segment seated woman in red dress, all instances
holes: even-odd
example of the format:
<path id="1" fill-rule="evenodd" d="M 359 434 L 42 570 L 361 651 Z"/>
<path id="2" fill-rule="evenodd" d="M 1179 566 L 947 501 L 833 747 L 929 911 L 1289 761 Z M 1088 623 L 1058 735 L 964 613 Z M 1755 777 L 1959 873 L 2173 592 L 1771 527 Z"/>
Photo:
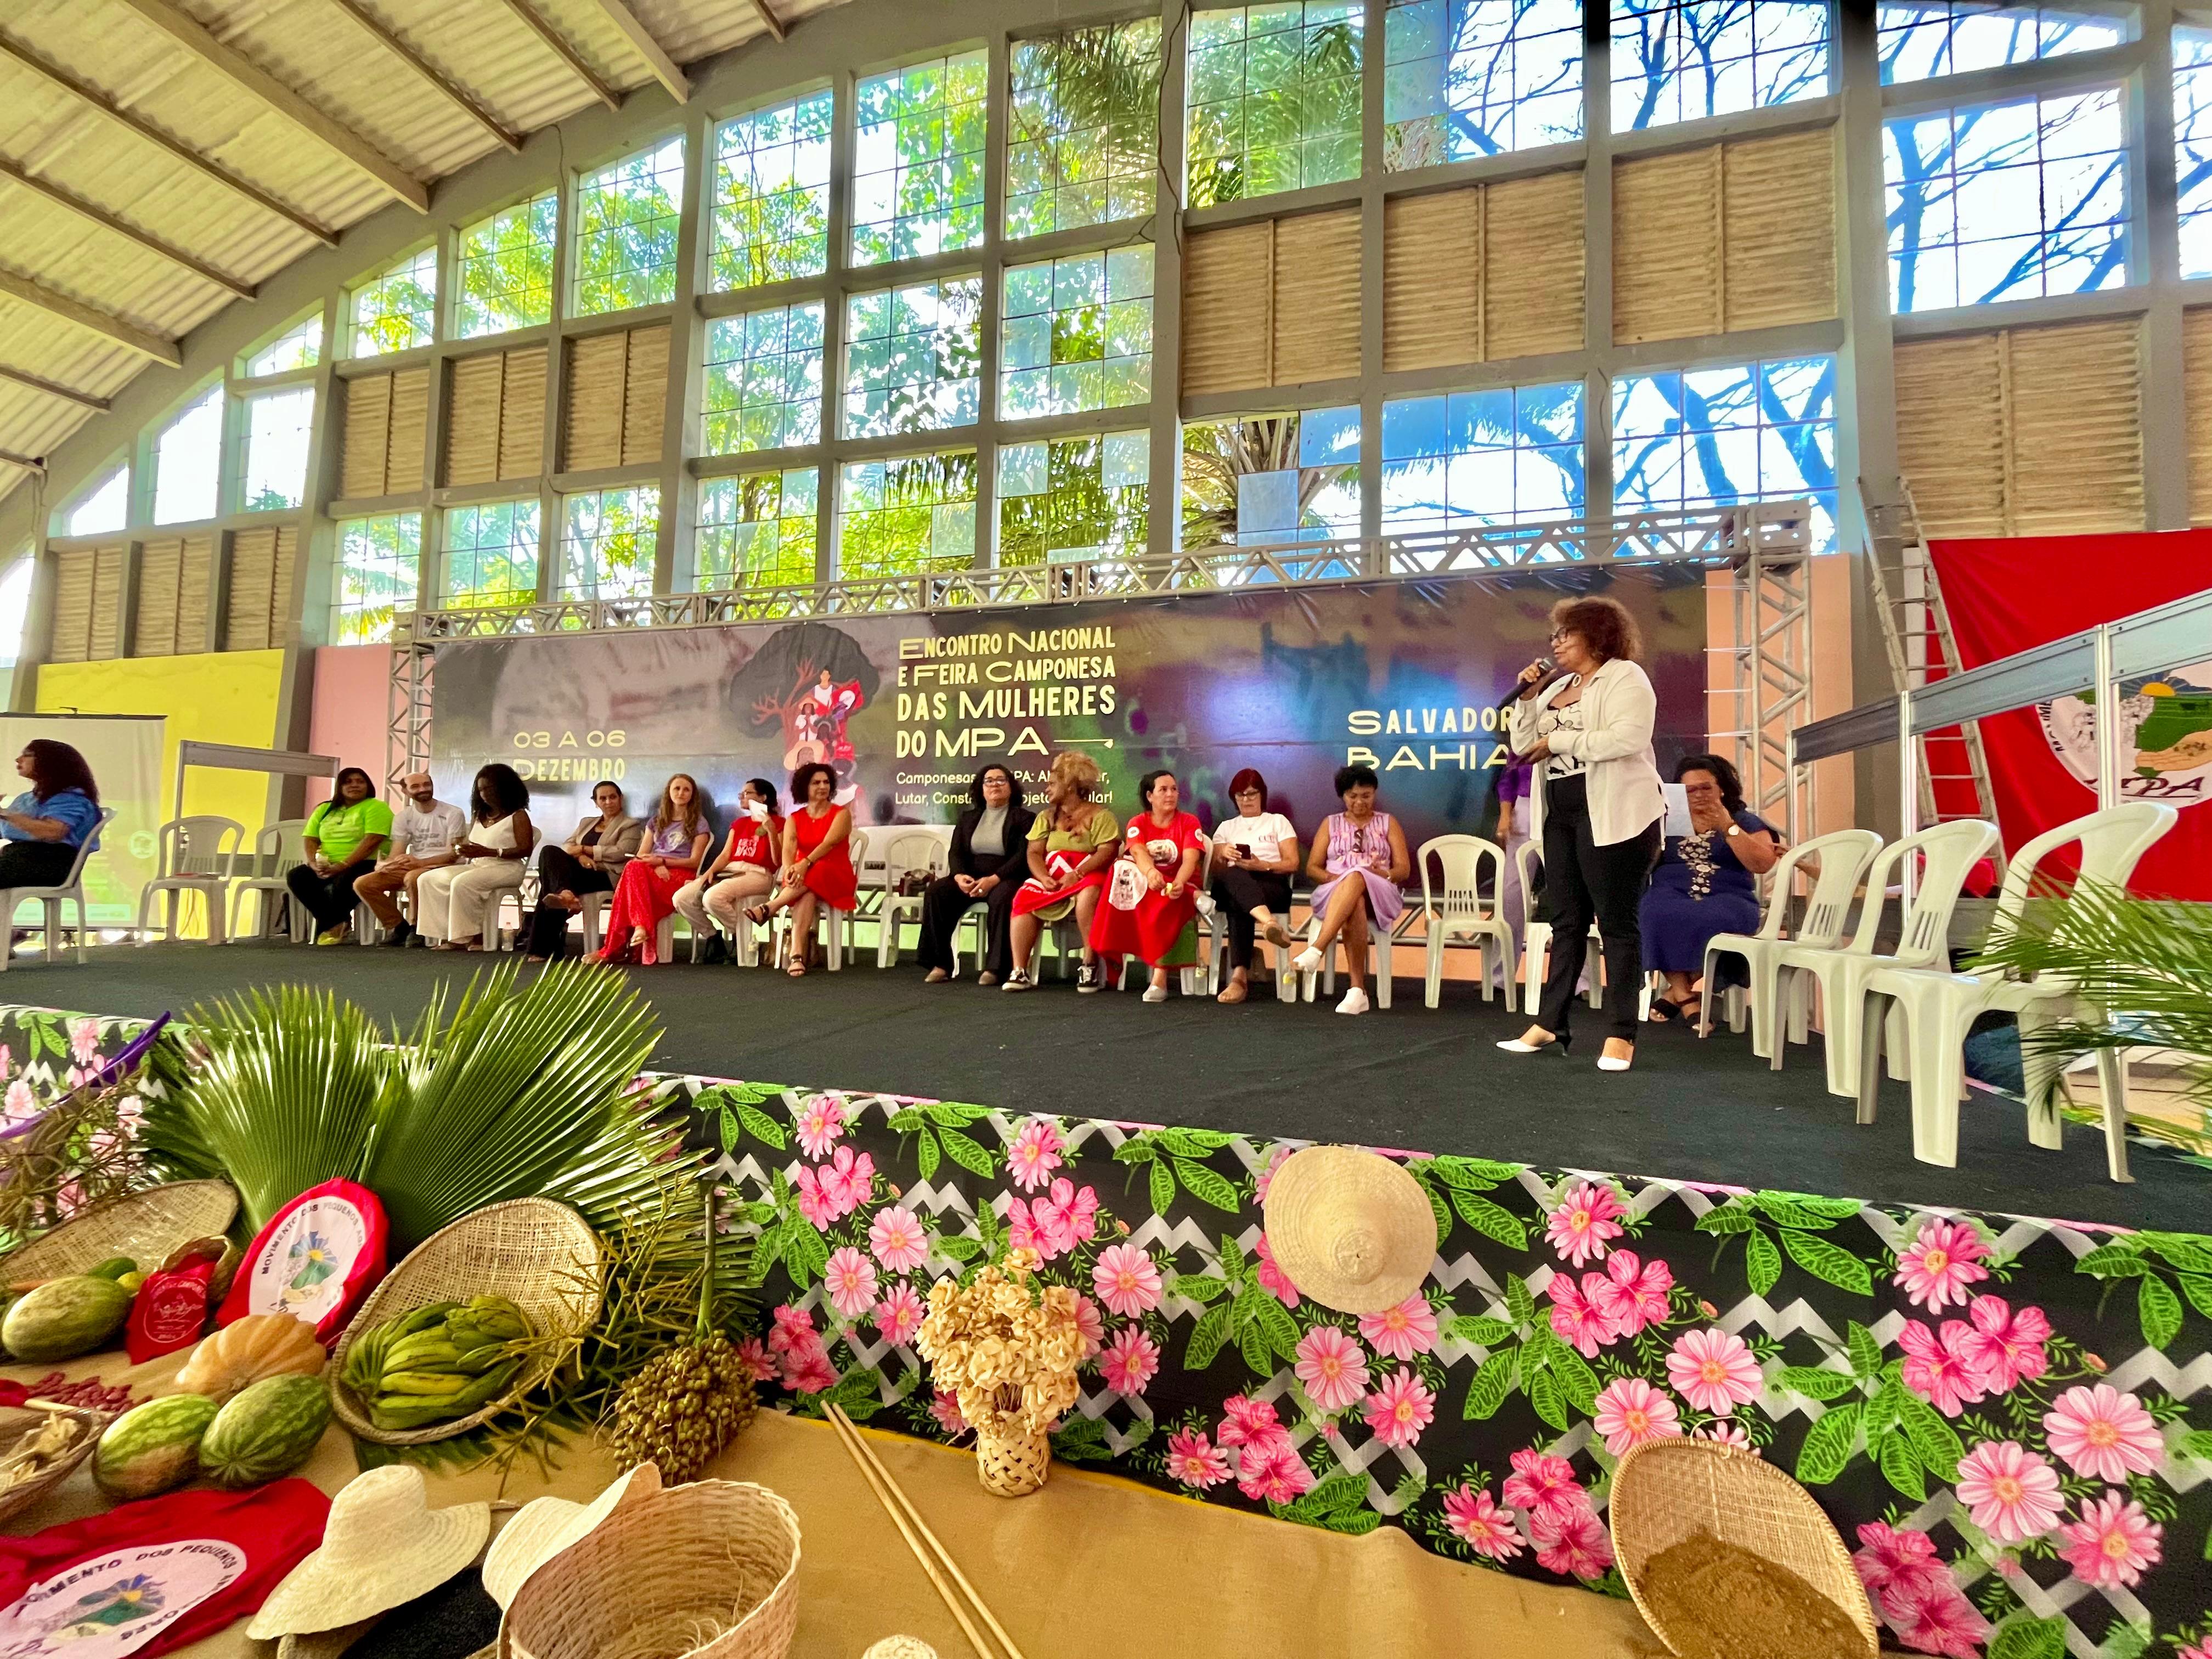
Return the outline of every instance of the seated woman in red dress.
<path id="1" fill-rule="evenodd" d="M 790 785 L 795 805 L 784 824 L 782 861 L 778 891 L 769 902 L 750 908 L 746 913 L 757 926 L 765 926 L 777 909 L 791 909 L 794 945 L 787 972 L 793 979 L 805 975 L 814 948 L 815 924 L 822 905 L 839 912 L 852 912 L 857 902 L 857 877 L 851 859 L 849 839 L 853 827 L 850 810 L 834 804 L 837 779 L 830 765 L 813 761 L 796 769 Z"/>
<path id="2" fill-rule="evenodd" d="M 1196 874 L 1206 842 L 1197 817 L 1179 810 L 1179 781 L 1172 772 L 1159 769 L 1144 776 L 1139 792 L 1149 810 L 1128 822 L 1123 850 L 1137 879 L 1118 871 L 1093 919 L 1088 942 L 1106 959 L 1109 978 L 1116 970 L 1118 957 L 1136 956 L 1152 966 L 1151 981 L 1142 999 L 1150 1004 L 1165 1001 L 1170 969 L 1194 967 L 1197 961 Z"/>
<path id="3" fill-rule="evenodd" d="M 657 963 L 657 935 L 660 922 L 673 913 L 675 893 L 696 875 L 712 841 L 710 828 L 695 779 L 680 772 L 669 780 L 636 854 L 624 866 L 606 918 L 605 941 L 598 959 L 611 964 L 633 961 L 651 964 Z"/>

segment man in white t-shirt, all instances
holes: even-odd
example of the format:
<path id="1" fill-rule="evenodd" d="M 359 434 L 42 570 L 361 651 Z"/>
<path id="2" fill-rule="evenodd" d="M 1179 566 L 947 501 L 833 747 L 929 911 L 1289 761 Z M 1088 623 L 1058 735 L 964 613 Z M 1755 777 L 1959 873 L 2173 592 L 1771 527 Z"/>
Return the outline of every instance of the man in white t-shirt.
<path id="1" fill-rule="evenodd" d="M 424 872 L 454 861 L 454 848 L 466 835 L 468 818 L 460 808 L 435 799 L 434 781 L 427 772 L 416 772 L 403 779 L 407 799 L 394 813 L 390 845 L 392 854 L 355 882 L 355 890 L 388 932 L 384 945 L 395 947 L 404 946 L 413 936 L 412 927 L 402 915 L 392 895 L 404 885 L 412 905 L 416 879 Z"/>

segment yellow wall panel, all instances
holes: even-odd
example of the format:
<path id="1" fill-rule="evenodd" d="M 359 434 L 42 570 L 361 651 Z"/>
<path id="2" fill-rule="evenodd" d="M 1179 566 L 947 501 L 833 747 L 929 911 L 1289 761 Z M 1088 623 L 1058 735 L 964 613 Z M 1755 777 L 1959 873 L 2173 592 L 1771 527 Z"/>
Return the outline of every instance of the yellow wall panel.
<path id="1" fill-rule="evenodd" d="M 166 821 L 174 799 L 177 745 L 186 740 L 265 748 L 274 746 L 284 653 L 278 649 L 44 665 L 38 672 L 37 710 L 45 713 L 158 714 L 167 717 L 159 815 Z M 195 769 L 186 779 L 185 811 L 228 816 L 245 826 L 249 848 L 252 834 L 266 821 L 270 777 L 264 774 Z"/>

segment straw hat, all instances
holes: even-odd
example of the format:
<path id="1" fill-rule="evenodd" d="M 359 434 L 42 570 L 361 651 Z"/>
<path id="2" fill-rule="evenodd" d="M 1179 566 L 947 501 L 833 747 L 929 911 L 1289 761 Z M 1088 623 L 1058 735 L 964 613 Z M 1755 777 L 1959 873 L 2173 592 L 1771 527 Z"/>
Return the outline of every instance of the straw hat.
<path id="1" fill-rule="evenodd" d="M 860 1659 L 939 1659 L 936 1650 L 918 1638 L 901 1634 L 880 1639 L 865 1651 Z"/>
<path id="2" fill-rule="evenodd" d="M 331 1504 L 322 1544 L 280 1583 L 247 1628 L 256 1640 L 336 1629 L 406 1603 L 431 1590 L 468 1565 L 483 1548 L 490 1529 L 489 1504 L 482 1502 L 434 1510 L 428 1507 L 423 1473 L 413 1465 L 392 1464 L 364 1473 L 340 1492 Z"/>
<path id="3" fill-rule="evenodd" d="M 1350 1146 L 1313 1146 L 1294 1152 L 1275 1170 L 1264 1207 L 1265 1234 L 1277 1264 L 1302 1294 L 1324 1307 L 1356 1315 L 1378 1312 L 1395 1306 L 1420 1289 L 1437 1254 L 1437 1230 L 1433 1210 L 1421 1186 L 1401 1166 L 1374 1152 Z"/>
<path id="4" fill-rule="evenodd" d="M 649 1498 L 661 1490 L 657 1467 L 647 1462 L 625 1472 L 588 1505 L 557 1497 L 544 1497 L 528 1503 L 509 1520 L 487 1553 L 482 1571 L 484 1589 L 504 1612 L 532 1572 L 583 1538 L 623 1504 Z"/>

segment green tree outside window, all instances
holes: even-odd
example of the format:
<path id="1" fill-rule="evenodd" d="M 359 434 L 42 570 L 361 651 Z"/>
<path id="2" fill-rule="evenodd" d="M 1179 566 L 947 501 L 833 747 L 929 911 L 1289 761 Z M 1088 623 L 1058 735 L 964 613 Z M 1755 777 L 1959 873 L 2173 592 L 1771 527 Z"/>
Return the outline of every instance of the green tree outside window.
<path id="1" fill-rule="evenodd" d="M 565 522 L 558 598 L 572 600 L 630 599 L 653 594 L 659 541 L 659 491 L 656 486 L 580 493 L 565 497 Z"/>
<path id="2" fill-rule="evenodd" d="M 708 480 L 701 485 L 696 546 L 696 586 L 701 591 L 811 584 L 817 580 L 818 469 L 809 467 Z"/>
<path id="3" fill-rule="evenodd" d="M 987 53 L 977 49 L 859 80 L 851 258 L 858 265 L 978 246 L 983 242 L 983 180 L 986 130 Z"/>
<path id="4" fill-rule="evenodd" d="M 577 225 L 574 247 L 575 312 L 591 315 L 670 302 L 675 295 L 677 256 L 684 180 L 684 143 L 680 134 L 580 179 L 577 190 Z"/>
<path id="5" fill-rule="evenodd" d="M 716 129 L 709 285 L 717 291 L 821 275 L 827 269 L 832 94 L 825 90 L 723 123 Z"/>
<path id="6" fill-rule="evenodd" d="M 879 577 L 970 567 L 975 558 L 977 469 L 975 452 L 966 451 L 847 464 L 842 470 L 839 509 L 839 571 L 846 578 Z"/>
<path id="7" fill-rule="evenodd" d="M 1004 566 L 1042 563 L 1058 555 L 1141 555 L 1147 545 L 1150 434 L 1131 431 L 1005 446 L 1000 450 L 998 472 L 998 562 Z"/>
<path id="8" fill-rule="evenodd" d="M 550 321 L 557 216 L 557 197 L 550 191 L 465 228 L 460 234 L 458 264 L 456 331 L 459 337 L 469 338 L 544 324 Z"/>
<path id="9" fill-rule="evenodd" d="M 1158 95 L 1162 67 L 1158 20 L 1148 18 L 1013 43 L 1010 54 L 1010 93 L 1005 234 L 1019 238 L 1142 216 L 1153 210 L 1158 149 Z"/>
<path id="10" fill-rule="evenodd" d="M 539 506 L 536 501 L 523 500 L 450 509 L 445 514 L 446 544 L 443 603 L 453 608 L 526 605 L 537 600 L 540 568 Z"/>
<path id="11" fill-rule="evenodd" d="M 337 599 L 331 642 L 341 645 L 385 642 L 389 637 L 396 614 L 415 609 L 420 561 L 420 517 L 412 514 L 383 515 L 340 523 Z"/>
<path id="12" fill-rule="evenodd" d="M 1362 167 L 1361 120 L 1364 8 L 1355 0 L 1291 0 L 1288 3 L 1194 12 L 1189 23 L 1188 200 L 1193 208 L 1355 178 Z"/>
<path id="13" fill-rule="evenodd" d="M 356 356 L 385 355 L 428 345 L 434 341 L 437 295 L 437 256 L 434 246 L 409 256 L 354 291 L 352 298 L 353 348 Z"/>
<path id="14" fill-rule="evenodd" d="M 716 319 L 709 325 L 703 380 L 701 439 L 702 454 L 724 454 L 811 445 L 821 440 L 824 305 L 816 301 Z"/>

